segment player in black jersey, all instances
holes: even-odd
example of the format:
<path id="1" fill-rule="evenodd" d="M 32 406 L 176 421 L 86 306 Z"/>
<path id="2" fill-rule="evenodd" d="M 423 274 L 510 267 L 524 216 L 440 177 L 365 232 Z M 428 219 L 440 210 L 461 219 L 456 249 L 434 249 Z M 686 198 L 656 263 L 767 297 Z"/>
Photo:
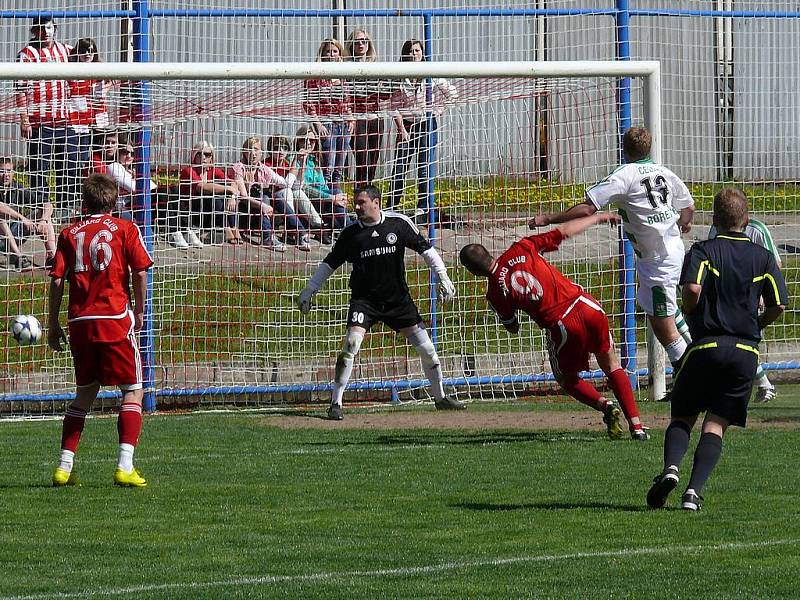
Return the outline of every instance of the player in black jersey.
<path id="1" fill-rule="evenodd" d="M 430 382 L 436 408 L 442 410 L 467 408 L 463 403 L 445 396 L 439 359 L 433 344 L 425 328 L 421 326 L 422 319 L 410 294 L 406 280 L 404 256 L 406 247 L 423 256 L 429 267 L 438 276 L 440 300 L 447 302 L 455 296 L 455 290 L 440 255 L 422 235 L 412 221 L 406 216 L 381 210 L 380 190 L 373 186 L 365 186 L 356 190 L 354 199 L 358 221 L 343 230 L 331 251 L 321 263 L 298 298 L 298 306 L 304 315 L 310 310 L 312 299 L 334 271 L 347 261 L 353 264 L 349 284 L 352 291 L 347 321 L 347 329 L 342 349 L 337 358 L 331 404 L 327 416 L 334 421 L 343 419 L 342 397 L 352 371 L 354 359 L 369 328 L 378 321 L 403 334 L 420 355 L 424 372 Z"/>
<path id="2" fill-rule="evenodd" d="M 700 492 L 721 456 L 723 436 L 729 425 L 745 426 L 749 399 L 758 362 L 758 345 L 761 339 L 761 330 L 781 315 L 787 303 L 788 292 L 782 275 L 771 252 L 751 241 L 743 231 L 748 222 L 747 201 L 743 191 L 726 187 L 714 199 L 714 224 L 719 232 L 714 239 L 695 243 L 685 257 L 681 276 L 683 309 L 689 323 L 692 341 L 678 365 L 672 395 L 671 422 L 665 433 L 663 472 L 656 477 L 647 497 L 648 506 L 660 509 L 679 480 L 679 466 L 688 449 L 690 434 L 700 412 L 705 412 L 701 435 L 695 451 L 690 481 L 682 499 L 682 508 L 697 511 L 700 507 Z M 758 317 L 759 301 L 763 297 L 765 309 Z"/>

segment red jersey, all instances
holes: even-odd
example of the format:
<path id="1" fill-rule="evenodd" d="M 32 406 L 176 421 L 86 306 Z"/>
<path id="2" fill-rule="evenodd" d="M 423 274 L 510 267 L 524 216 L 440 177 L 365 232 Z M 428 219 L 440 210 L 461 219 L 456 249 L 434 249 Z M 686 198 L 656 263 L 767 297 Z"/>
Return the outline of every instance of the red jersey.
<path id="1" fill-rule="evenodd" d="M 70 96 L 69 101 L 69 120 L 72 125 L 85 128 L 94 127 L 104 128 L 109 126 L 109 118 L 103 95 L 103 88 L 104 82 L 100 80 L 77 80 L 68 82 Z"/>
<path id="2" fill-rule="evenodd" d="M 27 112 L 31 125 L 35 126 L 46 125 L 66 125 L 68 120 L 67 102 L 69 94 L 68 82 L 64 80 L 24 80 L 16 82 L 16 91 L 26 94 L 27 100 Z M 55 41 L 51 47 L 29 44 L 18 53 L 17 62 L 58 63 L 67 63 L 72 48 L 60 42 Z"/>
<path id="3" fill-rule="evenodd" d="M 91 163 L 87 174 L 94 173 L 107 174 L 108 170 L 106 162 L 104 159 L 103 154 L 99 152 L 96 152 L 91 154 Z"/>
<path id="4" fill-rule="evenodd" d="M 313 116 L 344 115 L 352 115 L 352 106 L 343 81 L 338 79 L 329 80 L 317 79 L 306 79 L 304 83 L 304 97 L 303 108 L 306 113 Z"/>
<path id="5" fill-rule="evenodd" d="M 105 214 L 93 215 L 62 230 L 59 236 L 54 264 L 50 276 L 56 278 L 66 278 L 69 282 L 68 322 L 72 333 L 79 330 L 82 339 L 100 342 L 112 342 L 126 339 L 132 327 L 132 314 L 130 310 L 130 271 L 141 271 L 151 267 L 153 261 L 146 249 L 138 228 L 134 223 Z"/>
<path id="6" fill-rule="evenodd" d="M 202 182 L 201 172 L 205 170 L 206 178 L 206 182 L 213 182 L 228 186 L 229 182 L 224 172 L 220 168 L 211 166 L 205 167 L 198 165 L 189 166 L 183 167 L 180 173 L 180 193 L 184 196 L 199 196 L 204 194 L 198 189 L 197 184 Z"/>
<path id="7" fill-rule="evenodd" d="M 490 274 L 486 297 L 489 303 L 503 321 L 513 320 L 516 310 L 525 311 L 542 329 L 554 326 L 576 298 L 582 295 L 584 289 L 571 281 L 542 257 L 540 253 L 557 250 L 564 237 L 560 230 L 554 229 L 543 234 L 531 236 L 514 243 L 495 261 Z"/>

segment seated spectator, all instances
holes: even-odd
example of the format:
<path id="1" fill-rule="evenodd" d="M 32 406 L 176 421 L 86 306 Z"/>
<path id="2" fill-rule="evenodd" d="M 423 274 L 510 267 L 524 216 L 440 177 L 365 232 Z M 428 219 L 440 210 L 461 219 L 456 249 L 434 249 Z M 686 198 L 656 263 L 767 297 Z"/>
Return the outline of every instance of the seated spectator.
<path id="1" fill-rule="evenodd" d="M 119 141 L 118 133 L 113 130 L 108 130 L 93 137 L 93 149 L 90 158 L 90 163 L 88 173 L 97 172 L 95 173 L 107 174 L 107 164 L 116 160 Z"/>
<path id="2" fill-rule="evenodd" d="M 127 143 L 118 147 L 116 160 L 105 165 L 107 174 L 117 183 L 119 194 L 115 215 L 126 220 L 133 221 L 132 206 L 133 197 L 136 192 L 137 176 L 134 163 L 135 151 L 131 144 Z M 150 186 L 151 191 L 156 189 L 157 185 L 151 179 Z"/>
<path id="3" fill-rule="evenodd" d="M 189 199 L 191 216 L 195 224 L 205 229 L 220 228 L 224 230 L 225 242 L 235 245 L 244 243 L 239 232 L 238 222 L 239 218 L 239 190 L 232 180 L 228 179 L 223 171 L 214 164 L 214 147 L 206 141 L 201 141 L 192 148 L 190 155 L 190 165 L 184 167 L 180 172 L 181 194 Z"/>
<path id="4" fill-rule="evenodd" d="M 255 228 L 262 230 L 261 239 L 264 244 L 275 249 L 282 245 L 273 235 L 271 225 L 268 232 L 263 226 L 269 223 L 269 215 L 280 215 L 283 219 L 286 231 L 291 243 L 297 245 L 300 250 L 306 251 L 310 250 L 307 240 L 303 240 L 304 228 L 295 214 L 292 205 L 276 194 L 269 194 L 272 188 L 286 189 L 287 185 L 284 179 L 264 164 L 261 139 L 255 135 L 245 140 L 243 145 L 240 161 L 232 165 L 233 178 L 244 200 L 248 202 L 251 215 L 251 222 L 255 221 Z"/>
<path id="5" fill-rule="evenodd" d="M 27 189 L 14 181 L 15 170 L 13 160 L 4 156 L 0 160 L 0 243 L 3 247 L 3 252 L 8 255 L 8 263 L 16 268 L 23 269 L 31 268 L 34 264 L 29 257 L 22 254 L 19 246 L 24 243 L 28 234 L 38 234 L 44 242 L 46 254 L 45 267 L 51 268 L 56 246 L 56 239 L 52 221 L 53 207 L 47 197 Z"/>
<path id="6" fill-rule="evenodd" d="M 306 126 L 301 126 L 296 133 L 295 144 L 295 154 L 290 162 L 297 165 L 298 170 L 302 173 L 302 189 L 307 195 L 325 223 L 326 230 L 320 233 L 318 237 L 323 244 L 330 244 L 332 240 L 332 232 L 341 230 L 351 222 L 347 212 L 348 200 L 344 193 L 333 193 L 327 185 L 320 166 L 318 138 L 313 128 Z"/>

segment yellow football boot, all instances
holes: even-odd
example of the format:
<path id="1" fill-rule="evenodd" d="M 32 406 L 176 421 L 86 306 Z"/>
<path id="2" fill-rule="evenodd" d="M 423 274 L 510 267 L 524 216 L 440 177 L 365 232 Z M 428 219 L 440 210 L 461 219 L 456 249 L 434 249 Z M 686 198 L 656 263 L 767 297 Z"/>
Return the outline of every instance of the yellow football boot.
<path id="1" fill-rule="evenodd" d="M 67 472 L 59 467 L 55 469 L 52 478 L 52 484 L 54 487 L 75 486 L 79 486 L 80 482 L 77 478 L 75 471 Z"/>
<path id="2" fill-rule="evenodd" d="M 135 468 L 129 473 L 127 473 L 118 467 L 114 474 L 114 484 L 118 486 L 127 487 L 133 487 L 142 488 L 147 486 L 147 482 Z"/>

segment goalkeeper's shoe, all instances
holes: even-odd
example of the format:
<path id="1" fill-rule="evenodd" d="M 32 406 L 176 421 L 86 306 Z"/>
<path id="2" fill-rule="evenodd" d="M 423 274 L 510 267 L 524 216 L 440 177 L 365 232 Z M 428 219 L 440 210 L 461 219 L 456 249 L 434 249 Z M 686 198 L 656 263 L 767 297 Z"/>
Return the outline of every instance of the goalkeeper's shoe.
<path id="1" fill-rule="evenodd" d="M 435 400 L 435 408 L 438 410 L 462 410 L 466 409 L 466 404 L 455 399 L 446 396 L 440 400 Z"/>
<path id="2" fill-rule="evenodd" d="M 120 468 L 117 468 L 114 474 L 114 485 L 125 487 L 133 487 L 142 488 L 147 486 L 147 482 L 135 468 L 131 472 L 127 473 Z"/>
<path id="3" fill-rule="evenodd" d="M 609 438 L 613 440 L 618 440 L 622 439 L 624 433 L 620 421 L 621 412 L 618 406 L 612 402 L 609 402 L 603 410 L 603 421 L 606 425 Z"/>
<path id="4" fill-rule="evenodd" d="M 327 411 L 327 418 L 330 420 L 340 421 L 344 418 L 342 406 L 337 404 L 331 404 Z"/>
<path id="5" fill-rule="evenodd" d="M 669 494 L 677 485 L 679 481 L 678 469 L 674 466 L 670 466 L 653 479 L 653 484 L 648 492 L 646 500 L 649 507 L 655 509 L 663 507 Z"/>
<path id="6" fill-rule="evenodd" d="M 75 471 L 69 472 L 57 467 L 54 472 L 52 478 L 52 483 L 53 487 L 76 486 L 80 486 L 80 482 L 76 476 Z"/>

